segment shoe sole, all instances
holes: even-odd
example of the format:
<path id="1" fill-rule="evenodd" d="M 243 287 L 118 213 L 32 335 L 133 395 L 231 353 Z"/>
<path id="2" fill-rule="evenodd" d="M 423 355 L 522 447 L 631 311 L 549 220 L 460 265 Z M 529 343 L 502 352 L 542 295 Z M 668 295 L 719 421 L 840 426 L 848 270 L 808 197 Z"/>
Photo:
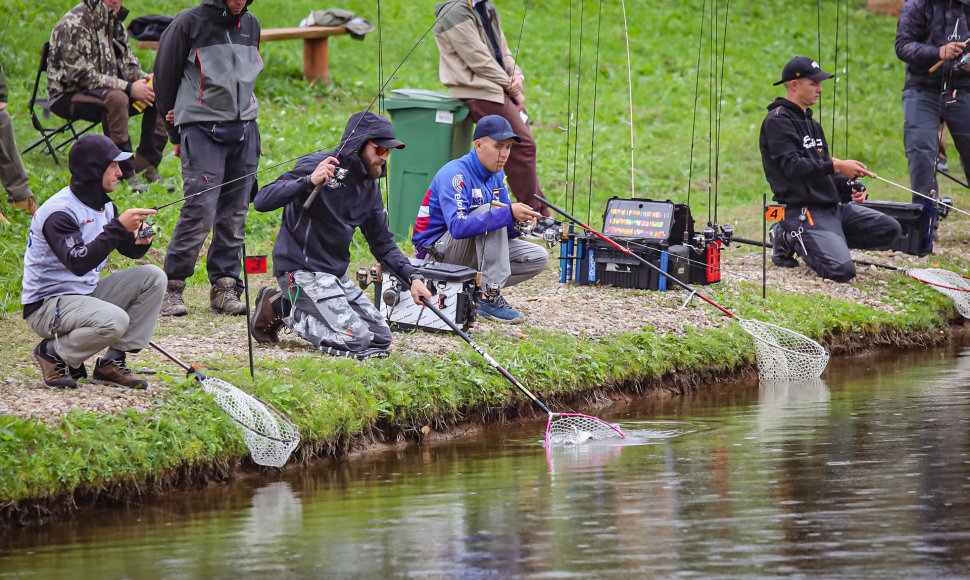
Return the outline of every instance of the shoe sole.
<path id="1" fill-rule="evenodd" d="M 74 386 L 64 385 L 50 385 L 46 383 L 43 378 L 44 370 L 39 356 L 36 352 L 32 350 L 30 356 L 35 365 L 41 373 L 42 379 L 44 382 L 45 386 L 52 388 L 65 389 L 75 389 L 79 387 L 76 381 Z"/>
<path id="2" fill-rule="evenodd" d="M 91 382 L 98 384 L 120 388 L 126 388 L 134 390 L 144 390 L 148 387 L 145 385 L 141 385 L 133 386 L 127 385 L 106 379 L 98 378 L 92 378 Z"/>
<path id="3" fill-rule="evenodd" d="M 256 300 L 256 306 L 251 318 L 251 324 L 249 329 L 252 336 L 256 339 L 258 343 L 265 344 L 272 344 L 280 342 L 278 337 L 274 339 L 271 335 L 260 332 L 259 333 L 253 328 L 252 323 L 260 317 L 264 303 L 263 298 L 264 294 L 274 291 L 269 287 L 264 287 L 257 293 Z M 256 335 L 258 334 L 262 335 L 262 337 Z"/>
<path id="4" fill-rule="evenodd" d="M 524 316 L 509 320 L 489 315 L 480 314 L 479 316 L 485 319 L 497 322 L 511 324 L 523 324 L 526 320 Z"/>

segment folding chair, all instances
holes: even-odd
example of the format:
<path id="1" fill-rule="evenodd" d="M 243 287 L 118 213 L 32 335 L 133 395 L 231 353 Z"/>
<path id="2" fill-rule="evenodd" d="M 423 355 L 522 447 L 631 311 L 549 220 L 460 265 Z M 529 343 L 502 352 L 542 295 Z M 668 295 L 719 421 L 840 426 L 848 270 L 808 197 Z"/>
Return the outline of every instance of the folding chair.
<path id="1" fill-rule="evenodd" d="M 98 125 L 101 121 L 95 121 L 79 130 L 73 125 L 82 119 L 67 120 L 63 124 L 53 127 L 45 127 L 38 116 L 37 107 L 41 109 L 44 120 L 49 120 L 51 113 L 51 100 L 38 98 L 38 93 L 42 77 L 44 81 L 44 87 L 46 92 L 46 76 L 50 47 L 49 42 L 44 44 L 35 80 L 32 97 L 28 102 L 28 106 L 33 126 L 40 133 L 41 138 L 22 151 L 22 155 L 43 144 L 57 165 L 60 165 L 57 155 L 57 151 L 67 146 Z M 59 143 L 54 143 L 61 134 L 64 139 Z"/>

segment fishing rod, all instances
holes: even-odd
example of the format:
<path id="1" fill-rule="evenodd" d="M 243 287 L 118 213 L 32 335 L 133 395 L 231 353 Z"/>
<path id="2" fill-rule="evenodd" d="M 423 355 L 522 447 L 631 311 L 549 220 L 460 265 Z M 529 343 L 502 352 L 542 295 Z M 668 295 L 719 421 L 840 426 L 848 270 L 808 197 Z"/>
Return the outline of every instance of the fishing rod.
<path id="1" fill-rule="evenodd" d="M 952 205 L 936 199 L 928 195 L 921 193 L 897 183 L 891 181 L 874 174 L 872 175 L 877 179 L 921 197 L 949 210 L 954 210 L 965 215 L 970 216 L 970 212 L 959 209 Z"/>
<path id="2" fill-rule="evenodd" d="M 951 180 L 964 187 L 965 188 L 970 189 L 970 184 L 967 183 L 955 177 L 946 171 L 936 168 L 936 172 L 941 174 Z"/>

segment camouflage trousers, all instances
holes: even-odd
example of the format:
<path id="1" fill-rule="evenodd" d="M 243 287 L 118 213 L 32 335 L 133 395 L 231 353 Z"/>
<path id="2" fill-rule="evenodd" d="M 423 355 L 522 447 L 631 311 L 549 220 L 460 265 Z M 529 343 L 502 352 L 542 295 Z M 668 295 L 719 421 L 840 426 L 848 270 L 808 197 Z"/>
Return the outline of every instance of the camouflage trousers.
<path id="1" fill-rule="evenodd" d="M 285 295 L 289 298 L 290 308 L 284 322 L 293 332 L 328 354 L 361 358 L 361 354 L 372 356 L 386 353 L 391 341 L 391 331 L 378 310 L 355 283 L 345 276 L 339 277 L 319 272 L 296 271 L 279 277 L 278 282 Z"/>

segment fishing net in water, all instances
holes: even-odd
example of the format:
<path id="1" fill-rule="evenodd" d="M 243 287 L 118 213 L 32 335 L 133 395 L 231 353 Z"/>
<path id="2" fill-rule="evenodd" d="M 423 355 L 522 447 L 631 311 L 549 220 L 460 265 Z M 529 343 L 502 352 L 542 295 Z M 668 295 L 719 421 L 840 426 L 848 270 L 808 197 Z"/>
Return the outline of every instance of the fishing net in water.
<path id="1" fill-rule="evenodd" d="M 273 406 L 221 379 L 208 377 L 201 381 L 203 391 L 214 396 L 215 401 L 241 428 L 244 440 L 254 462 L 260 465 L 276 467 L 282 467 L 300 441 L 298 428 Z"/>
<path id="2" fill-rule="evenodd" d="M 954 302 L 956 308 L 962 317 L 970 319 L 970 279 L 955 272 L 949 270 L 934 268 L 927 269 L 912 269 L 906 270 L 906 274 L 915 279 L 930 285 L 940 292 L 950 297 Z"/>
<path id="3" fill-rule="evenodd" d="M 818 378 L 826 367 L 829 357 L 828 352 L 817 342 L 801 334 L 779 326 L 756 320 L 737 318 L 743 329 L 753 337 L 755 342 L 759 377 L 765 381 L 798 381 Z"/>
<path id="4" fill-rule="evenodd" d="M 568 445 L 578 445 L 591 440 L 600 440 L 612 438 L 625 438 L 624 434 L 615 426 L 595 417 L 576 413 L 551 413 L 547 425 L 545 440 L 546 447 Z"/>

